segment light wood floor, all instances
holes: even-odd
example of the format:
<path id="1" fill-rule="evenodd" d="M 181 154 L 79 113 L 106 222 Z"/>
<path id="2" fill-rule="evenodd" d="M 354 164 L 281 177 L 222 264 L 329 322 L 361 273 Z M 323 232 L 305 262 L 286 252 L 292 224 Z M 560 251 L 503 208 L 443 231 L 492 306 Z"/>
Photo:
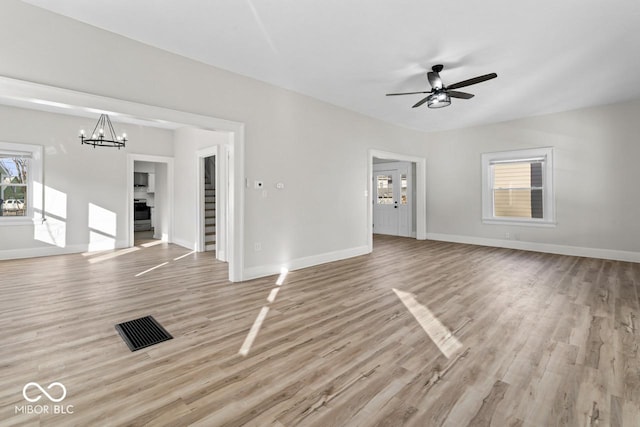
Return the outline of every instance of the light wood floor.
<path id="1" fill-rule="evenodd" d="M 299 426 L 553 426 L 640 426 L 639 300 L 640 264 L 376 236 L 374 254 L 289 273 L 280 287 L 276 276 L 234 285 L 226 281 L 226 267 L 207 253 L 194 254 L 181 247 L 156 242 L 130 250 L 0 262 L 0 425 L 104 425 Z M 22 395 L 24 385 L 33 381 L 45 386 L 57 381 L 66 385 L 67 397 L 61 404 L 73 406 L 73 415 L 15 415 L 15 406 L 27 404 Z M 114 329 L 114 324 L 152 314 L 175 338 L 132 354 Z M 257 334 L 246 356 L 238 354 L 252 331 Z M 256 320 L 264 319 L 258 331 Z"/>

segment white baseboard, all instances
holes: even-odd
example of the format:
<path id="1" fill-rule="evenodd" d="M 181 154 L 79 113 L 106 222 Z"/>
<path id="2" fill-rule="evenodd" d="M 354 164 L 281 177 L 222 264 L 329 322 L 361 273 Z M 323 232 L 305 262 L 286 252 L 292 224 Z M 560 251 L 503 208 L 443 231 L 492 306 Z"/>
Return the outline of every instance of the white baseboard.
<path id="1" fill-rule="evenodd" d="M 291 271 L 304 268 L 331 262 L 367 254 L 370 253 L 369 249 L 366 245 L 357 247 L 336 251 L 305 257 L 290 260 L 274 265 L 268 265 L 246 268 L 243 270 L 243 280 L 248 280 L 282 273 L 281 270 L 284 267 Z"/>
<path id="2" fill-rule="evenodd" d="M 107 250 L 124 248 L 128 246 L 125 241 L 117 241 L 114 248 L 113 245 L 96 247 L 95 245 L 85 244 L 69 245 L 64 247 L 52 246 L 28 248 L 0 250 L 0 260 L 4 260 L 50 256 L 78 253 L 90 252 L 100 250 Z"/>
<path id="3" fill-rule="evenodd" d="M 640 263 L 640 252 L 636 252 L 606 249 L 581 247 L 541 243 L 510 240 L 493 239 L 477 237 L 434 233 L 427 233 L 427 239 L 440 241 L 469 244 L 531 251 L 564 255 L 594 258 L 614 260 Z"/>

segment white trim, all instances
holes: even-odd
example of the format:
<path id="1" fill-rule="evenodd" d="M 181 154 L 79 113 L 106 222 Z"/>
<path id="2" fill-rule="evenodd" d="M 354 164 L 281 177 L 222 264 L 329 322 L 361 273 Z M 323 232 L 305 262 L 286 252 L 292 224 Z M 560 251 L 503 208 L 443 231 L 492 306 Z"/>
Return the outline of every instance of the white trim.
<path id="1" fill-rule="evenodd" d="M 484 219 L 481 221 L 485 224 L 498 225 L 514 225 L 532 227 L 556 227 L 557 223 L 549 221 L 524 220 L 517 218 L 509 218 L 505 217 L 498 219 Z"/>
<path id="2" fill-rule="evenodd" d="M 225 131 L 230 133 L 229 144 L 229 201 L 228 230 L 227 255 L 229 267 L 229 280 L 233 282 L 242 281 L 244 273 L 244 190 L 244 146 L 245 142 L 244 123 L 232 121 L 175 110 L 111 98 L 14 79 L 0 76 L 0 104 L 13 105 L 19 104 L 24 108 L 43 109 L 43 101 L 65 105 L 59 112 L 67 114 L 85 114 L 90 110 L 103 110 L 122 121 L 130 119 L 139 120 L 151 126 L 156 124 L 160 127 L 176 128 L 180 126 L 189 126 L 209 130 Z"/>
<path id="3" fill-rule="evenodd" d="M 482 191 L 482 222 L 485 224 L 501 224 L 554 227 L 556 224 L 554 178 L 553 147 L 540 147 L 537 148 L 486 153 L 481 153 Z M 493 177 L 490 171 L 492 164 L 501 163 L 512 161 L 521 161 L 525 162 L 534 159 L 544 159 L 543 184 L 543 219 L 512 218 L 498 217 L 494 216 L 493 196 Z"/>
<path id="4" fill-rule="evenodd" d="M 0 250 L 0 260 L 6 260 L 37 257 L 90 252 L 90 251 L 101 250 L 90 247 L 90 243 L 85 244 L 69 245 L 64 247 L 52 246 L 32 248 L 9 249 L 5 250 Z M 120 249 L 128 247 L 126 240 L 120 240 L 115 242 L 115 246 L 110 245 L 102 249 L 112 251 L 115 249 Z"/>
<path id="5" fill-rule="evenodd" d="M 266 265 L 248 268 L 245 271 L 245 280 L 249 280 L 281 273 L 283 267 L 290 271 L 314 266 L 337 261 L 367 254 L 371 252 L 367 246 L 356 247 L 305 257 L 290 260 L 274 265 Z"/>
<path id="6" fill-rule="evenodd" d="M 133 219 L 134 215 L 134 173 L 135 161 L 140 161 L 158 163 L 162 163 L 167 165 L 167 201 L 169 209 L 168 213 L 169 219 L 168 231 L 167 235 L 162 234 L 162 241 L 173 242 L 174 210 L 174 159 L 171 157 L 152 155 L 128 153 L 127 158 L 127 219 L 126 217 L 128 234 L 127 239 L 129 247 L 134 246 L 134 223 Z"/>
<path id="7" fill-rule="evenodd" d="M 455 235 L 435 233 L 428 233 L 426 237 L 430 240 L 495 247 L 539 252 L 573 256 L 595 258 L 640 263 L 640 252 L 627 251 L 597 248 L 593 248 L 551 244 L 510 240 L 492 239 L 479 237 Z"/>
<path id="8" fill-rule="evenodd" d="M 416 240 L 425 240 L 427 235 L 426 198 L 426 158 L 417 156 L 371 149 L 368 149 L 367 179 L 366 201 L 367 205 L 367 236 L 368 240 L 367 245 L 369 252 L 373 252 L 373 198 L 374 194 L 373 181 L 373 158 L 395 160 L 416 163 L 416 175 L 415 179 L 416 185 Z"/>

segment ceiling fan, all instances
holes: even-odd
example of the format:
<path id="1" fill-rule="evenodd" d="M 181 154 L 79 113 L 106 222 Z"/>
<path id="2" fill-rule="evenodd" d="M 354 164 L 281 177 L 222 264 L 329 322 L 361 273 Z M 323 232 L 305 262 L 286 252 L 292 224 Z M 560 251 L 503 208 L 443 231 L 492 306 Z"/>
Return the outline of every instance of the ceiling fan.
<path id="1" fill-rule="evenodd" d="M 411 107 L 414 108 L 421 106 L 426 102 L 429 108 L 440 108 L 448 106 L 451 102 L 450 98 L 469 99 L 475 95 L 469 93 L 457 91 L 456 89 L 480 83 L 497 77 L 497 73 L 492 73 L 465 80 L 448 86 L 444 86 L 439 74 L 444 69 L 443 65 L 439 64 L 433 66 L 431 71 L 427 73 L 428 80 L 432 88 L 430 91 L 424 91 L 401 93 L 394 93 L 386 94 L 386 96 L 408 95 L 415 94 L 429 94 Z"/>

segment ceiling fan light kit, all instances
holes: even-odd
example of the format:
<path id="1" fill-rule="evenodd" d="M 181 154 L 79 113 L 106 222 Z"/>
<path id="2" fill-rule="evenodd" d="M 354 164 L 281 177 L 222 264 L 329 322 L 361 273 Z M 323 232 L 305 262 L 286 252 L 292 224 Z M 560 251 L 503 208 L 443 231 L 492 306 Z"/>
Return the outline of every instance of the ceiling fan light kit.
<path id="1" fill-rule="evenodd" d="M 450 95 L 443 91 L 438 93 L 435 93 L 429 96 L 427 100 L 427 104 L 428 108 L 441 108 L 451 105 Z"/>
<path id="2" fill-rule="evenodd" d="M 432 66 L 432 71 L 427 73 L 427 77 L 432 89 L 429 91 L 407 92 L 401 93 L 395 93 L 385 94 L 389 96 L 420 94 L 429 94 L 411 107 L 414 108 L 418 107 L 426 102 L 429 109 L 442 108 L 451 105 L 451 98 L 469 99 L 475 96 L 469 93 L 453 90 L 483 82 L 497 77 L 497 73 L 492 73 L 476 77 L 453 84 L 445 87 L 439 74 L 444 67 L 440 64 Z"/>

